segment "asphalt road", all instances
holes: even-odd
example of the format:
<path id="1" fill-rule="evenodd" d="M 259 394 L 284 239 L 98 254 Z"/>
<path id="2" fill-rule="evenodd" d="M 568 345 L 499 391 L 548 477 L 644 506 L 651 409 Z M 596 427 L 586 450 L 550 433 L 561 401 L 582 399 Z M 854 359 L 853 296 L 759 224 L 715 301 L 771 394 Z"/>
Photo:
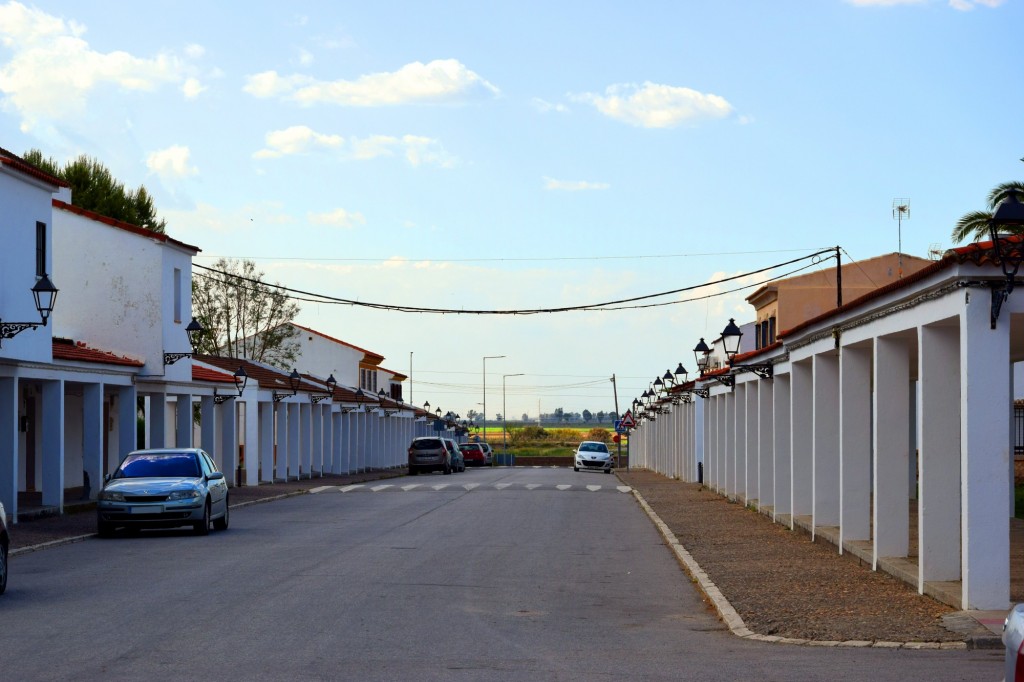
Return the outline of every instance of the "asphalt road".
<path id="1" fill-rule="evenodd" d="M 407 477 L 341 490 L 337 488 L 233 511 L 230 530 L 198 538 L 185 531 L 88 541 L 13 557 L 9 590 L 0 600 L 0 680 L 156 680 L 171 679 L 284 680 L 307 679 L 378 680 L 999 680 L 1002 652 L 833 649 L 763 644 L 736 639 L 709 611 L 631 495 L 620 491 L 616 477 L 561 469 L 487 469 L 460 474 Z"/>

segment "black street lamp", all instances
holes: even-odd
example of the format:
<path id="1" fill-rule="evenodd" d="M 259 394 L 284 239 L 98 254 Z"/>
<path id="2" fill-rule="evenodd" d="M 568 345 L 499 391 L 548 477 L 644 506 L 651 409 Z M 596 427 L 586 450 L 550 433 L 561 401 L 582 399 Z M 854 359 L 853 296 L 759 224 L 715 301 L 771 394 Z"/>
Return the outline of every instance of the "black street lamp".
<path id="1" fill-rule="evenodd" d="M 1011 188 L 1006 198 L 999 202 L 988 223 L 989 231 L 995 253 L 995 258 L 1001 266 L 1005 280 L 1001 285 L 992 286 L 991 328 L 995 329 L 1002 305 L 1013 290 L 1017 273 L 1024 258 L 1024 253 L 1019 239 L 1012 242 L 1004 235 L 1001 240 L 1000 233 L 1009 228 L 1012 233 L 1021 233 L 1024 228 L 1024 206 L 1018 201 L 1016 189 Z"/>
<path id="2" fill-rule="evenodd" d="M 214 391 L 214 400 L 215 404 L 220 404 L 231 398 L 241 397 L 247 384 L 248 376 L 243 366 L 240 365 L 238 369 L 233 374 L 234 383 L 237 391 L 237 396 L 225 395 L 226 396 L 218 395 L 216 387 Z"/>
<path id="3" fill-rule="evenodd" d="M 274 403 L 279 402 L 285 398 L 296 395 L 301 381 L 301 377 L 295 368 L 294 368 L 289 376 L 288 382 L 291 389 L 291 393 L 279 393 L 275 391 L 272 392 L 272 397 Z"/>
<path id="4" fill-rule="evenodd" d="M 47 274 L 43 274 L 31 289 L 36 309 L 40 316 L 41 322 L 4 322 L 0 319 L 0 345 L 3 339 L 12 338 L 19 333 L 28 329 L 35 329 L 41 326 L 47 326 L 49 317 L 52 313 L 58 291 L 52 283 Z"/>

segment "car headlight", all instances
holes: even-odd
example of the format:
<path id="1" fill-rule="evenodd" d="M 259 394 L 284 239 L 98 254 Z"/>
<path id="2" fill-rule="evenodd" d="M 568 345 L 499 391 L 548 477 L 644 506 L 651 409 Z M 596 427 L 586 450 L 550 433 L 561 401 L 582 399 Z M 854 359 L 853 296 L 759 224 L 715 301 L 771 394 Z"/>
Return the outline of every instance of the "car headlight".
<path id="1" fill-rule="evenodd" d="M 196 499 L 200 497 L 199 491 L 195 490 L 179 490 L 170 492 L 167 499 L 170 501 Z"/>
<path id="2" fill-rule="evenodd" d="M 103 501 L 118 502 L 124 502 L 125 500 L 124 496 L 122 493 L 114 491 L 101 491 L 98 496 L 99 500 Z"/>

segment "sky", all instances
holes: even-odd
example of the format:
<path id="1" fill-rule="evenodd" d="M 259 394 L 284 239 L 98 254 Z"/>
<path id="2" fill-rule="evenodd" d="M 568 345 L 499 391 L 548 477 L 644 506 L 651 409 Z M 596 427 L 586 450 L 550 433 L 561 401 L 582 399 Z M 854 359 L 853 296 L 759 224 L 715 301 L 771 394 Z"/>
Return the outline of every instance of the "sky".
<path id="1" fill-rule="evenodd" d="M 993 185 L 1023 177 L 1020 0 L 678 0 L 671 2 L 343 2 L 247 2 L 66 0 L 32 3 L 0 0 L 0 146 L 19 154 L 34 148 L 62 163 L 83 153 L 101 160 L 126 187 L 146 186 L 171 236 L 202 249 L 194 263 L 210 267 L 219 257 L 253 259 L 268 281 L 337 298 L 401 306 L 501 311 L 582 306 L 705 285 L 841 245 L 846 261 L 897 251 L 920 256 L 951 246 L 949 234 L 960 215 L 982 208 Z M 750 322 L 754 311 L 744 300 L 764 278 L 790 271 L 775 271 L 656 299 L 658 307 L 520 315 L 424 314 L 305 302 L 297 322 L 385 356 L 384 367 L 412 376 L 404 396 L 455 412 L 481 411 L 485 363 L 487 415 L 615 410 L 614 387 L 623 412 L 654 378 L 681 362 L 690 370 L 698 337 L 715 338 L 731 317 Z M 910 218 L 898 226 L 891 209 L 894 199 L 910 199 Z"/>

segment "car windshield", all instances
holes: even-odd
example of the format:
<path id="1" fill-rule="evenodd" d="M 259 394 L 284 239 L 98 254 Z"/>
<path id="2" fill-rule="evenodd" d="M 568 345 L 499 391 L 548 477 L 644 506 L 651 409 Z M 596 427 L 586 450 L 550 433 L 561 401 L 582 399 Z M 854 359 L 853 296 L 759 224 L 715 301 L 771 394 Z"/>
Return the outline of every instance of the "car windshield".
<path id="1" fill-rule="evenodd" d="M 200 476 L 198 463 L 194 454 L 188 453 L 175 453 L 171 454 L 146 454 L 132 455 L 126 458 L 115 474 L 113 478 L 145 478 L 168 477 L 187 477 L 196 478 Z"/>
<path id="2" fill-rule="evenodd" d="M 602 443 L 586 442 L 581 444 L 579 451 L 590 452 L 600 452 L 607 453 L 608 451 L 606 446 Z"/>
<path id="3" fill-rule="evenodd" d="M 479 450 L 481 446 L 474 444 L 463 444 L 458 447 L 463 452 L 474 452 Z"/>
<path id="4" fill-rule="evenodd" d="M 429 438 L 425 439 L 418 439 L 412 442 L 412 449 L 419 450 L 434 450 L 443 447 L 442 443 L 440 439 L 434 439 Z"/>

